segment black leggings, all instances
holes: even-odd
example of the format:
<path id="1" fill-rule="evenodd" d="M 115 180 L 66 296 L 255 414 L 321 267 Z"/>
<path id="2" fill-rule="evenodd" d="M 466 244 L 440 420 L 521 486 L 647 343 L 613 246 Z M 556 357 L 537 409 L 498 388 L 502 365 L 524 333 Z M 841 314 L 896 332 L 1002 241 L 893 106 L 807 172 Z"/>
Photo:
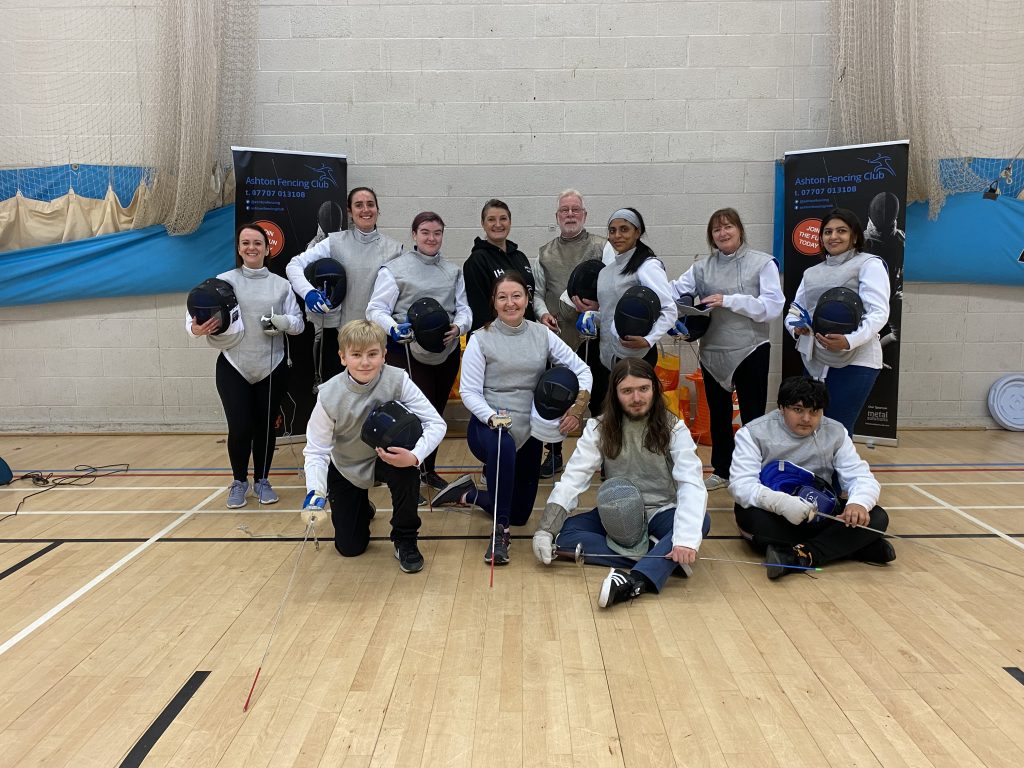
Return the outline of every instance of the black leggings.
<path id="1" fill-rule="evenodd" d="M 284 358 L 269 376 L 254 384 L 250 384 L 231 364 L 222 353 L 216 360 L 216 386 L 223 405 L 228 427 L 227 447 L 234 480 L 246 481 L 250 455 L 253 459 L 253 473 L 255 481 L 264 479 L 268 476 L 276 444 L 276 435 L 272 425 L 279 413 L 279 407 L 287 386 L 287 364 Z"/>
<path id="2" fill-rule="evenodd" d="M 407 359 L 405 346 L 389 340 L 387 345 L 386 360 L 387 364 L 410 372 L 413 381 L 442 418 L 459 368 L 461 352 L 458 346 L 441 364 L 431 365 L 418 361 L 410 354 Z M 435 472 L 437 448 L 421 462 L 421 467 L 424 472 Z"/>
<path id="3" fill-rule="evenodd" d="M 824 519 L 810 523 L 794 525 L 780 515 L 756 507 L 744 508 L 737 504 L 733 507 L 737 524 L 746 539 L 758 553 L 763 554 L 769 545 L 787 548 L 800 544 L 813 555 L 813 564 L 817 566 L 841 559 L 852 559 L 870 562 L 881 562 L 887 559 L 879 548 L 882 535 L 861 528 L 849 527 L 840 522 Z M 877 505 L 870 510 L 869 527 L 882 531 L 887 530 L 889 519 L 884 509 Z"/>
<path id="4" fill-rule="evenodd" d="M 707 369 L 702 365 L 704 390 L 709 411 L 712 446 L 711 459 L 714 474 L 724 479 L 729 479 L 734 444 L 732 392 L 721 387 Z M 740 363 L 733 375 L 733 383 L 735 387 L 742 423 L 747 424 L 765 414 L 768 388 L 770 345 L 766 342 L 754 350 Z"/>

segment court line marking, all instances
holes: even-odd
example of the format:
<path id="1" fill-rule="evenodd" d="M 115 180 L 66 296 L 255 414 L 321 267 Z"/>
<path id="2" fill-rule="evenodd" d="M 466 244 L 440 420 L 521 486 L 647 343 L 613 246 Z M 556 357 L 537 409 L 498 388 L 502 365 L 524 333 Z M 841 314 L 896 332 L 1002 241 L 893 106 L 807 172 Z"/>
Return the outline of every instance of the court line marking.
<path id="1" fill-rule="evenodd" d="M 0 580 L 1 580 L 32 563 L 37 559 L 45 555 L 59 546 L 62 542 L 51 542 L 48 546 L 32 554 L 0 573 Z"/>
<path id="2" fill-rule="evenodd" d="M 1019 548 L 1024 550 L 1024 544 L 1012 538 L 998 529 L 963 511 L 967 507 L 959 508 L 928 492 L 914 486 L 910 486 L 916 491 L 927 497 L 951 511 L 955 512 L 979 527 L 997 535 L 1001 538 Z"/>
<path id="3" fill-rule="evenodd" d="M 0 657 L 26 637 L 45 624 L 52 618 L 86 594 L 171 531 L 189 519 L 200 509 L 225 491 L 225 488 L 220 488 L 200 502 L 191 510 L 186 512 L 116 562 L 6 641 L 0 647 Z"/>
<path id="4" fill-rule="evenodd" d="M 210 671 L 195 671 L 165 707 L 135 744 L 120 764 L 118 768 L 139 768 L 158 741 L 198 690 L 210 674 Z"/>

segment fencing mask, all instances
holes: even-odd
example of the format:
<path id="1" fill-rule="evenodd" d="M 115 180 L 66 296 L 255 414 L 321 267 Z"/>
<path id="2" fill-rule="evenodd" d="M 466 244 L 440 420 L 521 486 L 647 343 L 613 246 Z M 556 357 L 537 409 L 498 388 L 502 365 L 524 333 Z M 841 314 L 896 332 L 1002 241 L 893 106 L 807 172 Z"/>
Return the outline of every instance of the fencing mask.
<path id="1" fill-rule="evenodd" d="M 661 303 L 656 293 L 651 289 L 641 285 L 635 285 L 626 289 L 616 305 L 614 315 L 615 326 L 619 337 L 632 336 L 643 337 L 650 333 L 661 312 Z"/>
<path id="2" fill-rule="evenodd" d="M 859 327 L 864 314 L 864 308 L 862 300 L 856 292 L 848 288 L 842 287 L 827 289 L 821 296 L 816 304 L 812 320 L 813 330 L 820 334 L 851 334 Z"/>
<path id="3" fill-rule="evenodd" d="M 608 546 L 614 551 L 628 557 L 641 557 L 647 553 L 650 545 L 643 497 L 638 488 L 631 480 L 623 477 L 615 477 L 607 480 L 601 485 L 597 495 L 597 507 L 600 520 L 607 534 L 606 538 Z"/>
<path id="4" fill-rule="evenodd" d="M 232 285 L 223 279 L 211 278 L 204 281 L 189 292 L 186 303 L 188 312 L 197 324 L 203 324 L 216 315 L 220 320 L 220 327 L 210 335 L 215 336 L 241 334 L 244 329 L 242 322 L 241 313 Z"/>
<path id="5" fill-rule="evenodd" d="M 769 489 L 800 497 L 815 504 L 819 513 L 826 515 L 836 514 L 837 495 L 830 483 L 818 477 L 803 467 L 788 461 L 777 460 L 770 462 L 763 467 L 759 475 L 759 482 Z"/>
<path id="6" fill-rule="evenodd" d="M 391 400 L 376 406 L 367 417 L 361 429 L 361 441 L 373 448 L 382 448 L 399 447 L 412 450 L 423 433 L 422 425 L 418 417 L 399 401 Z"/>
<path id="7" fill-rule="evenodd" d="M 574 267 L 568 279 L 566 292 L 569 297 L 577 296 L 581 299 L 597 301 L 597 284 L 598 274 L 604 266 L 602 261 L 597 259 L 588 259 L 581 262 Z"/>
<path id="8" fill-rule="evenodd" d="M 344 299 L 347 291 L 347 281 L 344 267 L 336 260 L 332 258 L 321 258 L 307 265 L 304 270 L 304 275 L 311 285 L 328 299 L 332 308 L 337 308 Z"/>
<path id="9" fill-rule="evenodd" d="M 411 325 L 416 342 L 425 350 L 429 352 L 439 353 L 445 350 L 444 336 L 451 327 L 451 319 L 448 313 L 437 300 L 431 297 L 421 297 L 413 302 L 408 311 L 407 320 Z"/>
<path id="10" fill-rule="evenodd" d="M 696 295 L 689 293 L 679 297 L 676 301 L 679 320 L 686 326 L 686 341 L 693 342 L 701 338 L 707 331 L 711 323 L 711 310 L 706 308 L 704 304 L 695 305 Z"/>

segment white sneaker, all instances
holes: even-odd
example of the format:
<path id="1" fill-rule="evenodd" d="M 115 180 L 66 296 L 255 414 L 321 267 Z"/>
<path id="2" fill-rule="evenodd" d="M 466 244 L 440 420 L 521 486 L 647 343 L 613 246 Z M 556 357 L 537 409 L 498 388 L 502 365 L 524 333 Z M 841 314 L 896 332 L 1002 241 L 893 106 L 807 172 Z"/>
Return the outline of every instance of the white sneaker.
<path id="1" fill-rule="evenodd" d="M 728 487 L 729 481 L 715 474 L 712 474 L 704 479 L 704 484 L 707 491 L 713 491 Z"/>

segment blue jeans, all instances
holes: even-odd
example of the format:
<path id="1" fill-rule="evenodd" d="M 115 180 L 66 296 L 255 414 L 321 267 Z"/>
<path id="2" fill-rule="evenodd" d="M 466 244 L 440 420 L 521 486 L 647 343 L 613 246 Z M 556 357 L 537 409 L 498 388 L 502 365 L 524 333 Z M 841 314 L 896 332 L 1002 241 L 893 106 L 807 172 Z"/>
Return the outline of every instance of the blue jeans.
<path id="1" fill-rule="evenodd" d="M 470 450 L 477 459 L 484 463 L 484 473 L 487 483 L 488 491 L 478 490 L 475 499 L 469 499 L 491 515 L 497 514 L 497 522 L 504 526 L 525 524 L 531 515 L 538 489 L 541 455 L 543 444 L 531 436 L 517 452 L 512 436 L 506 430 L 502 430 L 500 464 L 498 460 L 498 432 L 485 425 L 475 417 L 471 417 L 467 430 L 467 438 Z M 497 500 L 493 496 L 495 488 L 499 494 Z"/>
<path id="2" fill-rule="evenodd" d="M 856 422 L 879 374 L 879 369 L 853 365 L 839 368 L 829 368 L 825 381 L 829 396 L 829 406 L 824 410 L 824 415 L 843 424 L 849 435 L 853 434 Z"/>
<path id="3" fill-rule="evenodd" d="M 606 532 L 600 520 L 597 508 L 589 512 L 568 517 L 556 539 L 556 546 L 560 551 L 573 552 L 578 544 L 582 544 L 585 561 L 599 565 L 631 569 L 633 573 L 642 574 L 659 593 L 677 565 L 674 561 L 665 557 L 672 551 L 672 536 L 675 508 L 670 508 L 659 512 L 649 521 L 648 534 L 658 540 L 643 559 L 638 560 L 620 555 L 607 545 Z M 710 530 L 710 516 L 705 513 L 701 537 L 706 537 Z"/>

